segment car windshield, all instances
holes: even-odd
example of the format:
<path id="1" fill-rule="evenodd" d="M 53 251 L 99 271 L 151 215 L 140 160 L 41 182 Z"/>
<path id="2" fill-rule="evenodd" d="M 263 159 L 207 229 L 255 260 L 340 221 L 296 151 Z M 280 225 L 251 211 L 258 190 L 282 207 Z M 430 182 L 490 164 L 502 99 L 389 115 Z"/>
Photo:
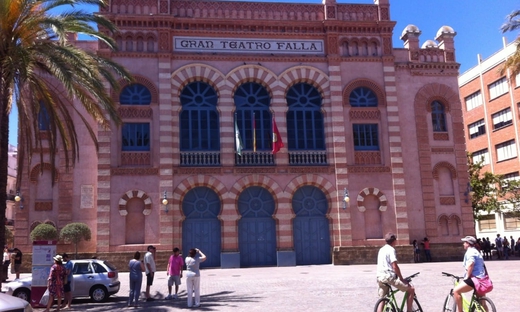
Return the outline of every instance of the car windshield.
<path id="1" fill-rule="evenodd" d="M 111 271 L 117 271 L 116 267 L 109 262 L 107 261 L 103 261 L 104 265 L 108 267 Z"/>

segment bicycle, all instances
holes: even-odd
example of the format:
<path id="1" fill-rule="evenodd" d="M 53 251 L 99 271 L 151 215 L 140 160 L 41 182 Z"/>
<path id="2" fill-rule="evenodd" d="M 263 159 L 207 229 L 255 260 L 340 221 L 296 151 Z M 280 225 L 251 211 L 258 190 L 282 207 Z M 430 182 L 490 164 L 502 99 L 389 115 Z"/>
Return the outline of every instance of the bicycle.
<path id="1" fill-rule="evenodd" d="M 396 289 L 392 289 L 391 285 L 386 284 L 389 288 L 388 294 L 384 297 L 379 299 L 376 303 L 374 311 L 378 312 L 378 308 L 380 304 L 383 304 L 383 312 L 402 312 L 406 311 L 406 304 L 408 296 L 406 292 L 403 298 L 401 305 L 399 305 L 395 295 L 400 290 Z M 423 312 L 422 308 L 419 303 L 419 302 L 415 293 L 414 295 L 412 308 L 414 312 Z M 414 278 L 421 273 L 419 272 L 405 278 L 410 284 L 413 277 Z"/>
<path id="2" fill-rule="evenodd" d="M 466 297 L 462 296 L 463 310 L 462 312 L 468 311 L 469 312 L 497 312 L 494 304 L 490 298 L 483 296 L 478 296 L 475 290 L 470 298 L 469 302 Z M 444 301 L 444 305 L 443 312 L 456 312 L 457 308 L 455 300 L 453 296 L 453 288 L 452 288 Z M 442 276 L 451 277 L 455 286 L 464 278 L 462 277 L 453 275 L 453 274 L 442 272 Z"/>

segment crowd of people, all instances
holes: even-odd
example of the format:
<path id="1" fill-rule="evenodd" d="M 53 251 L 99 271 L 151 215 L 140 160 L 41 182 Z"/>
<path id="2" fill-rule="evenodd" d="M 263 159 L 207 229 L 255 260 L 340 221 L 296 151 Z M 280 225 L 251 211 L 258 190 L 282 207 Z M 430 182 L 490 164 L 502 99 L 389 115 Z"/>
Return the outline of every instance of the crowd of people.
<path id="1" fill-rule="evenodd" d="M 516 256 L 520 257 L 520 237 L 515 241 L 513 237 L 507 238 L 506 236 L 502 237 L 498 233 L 493 243 L 490 240 L 488 236 L 482 239 L 478 238 L 477 241 L 476 248 L 482 253 L 485 260 L 493 260 L 494 254 L 496 254 L 496 259 L 502 260 L 503 259 L 507 260 L 511 257 Z"/>

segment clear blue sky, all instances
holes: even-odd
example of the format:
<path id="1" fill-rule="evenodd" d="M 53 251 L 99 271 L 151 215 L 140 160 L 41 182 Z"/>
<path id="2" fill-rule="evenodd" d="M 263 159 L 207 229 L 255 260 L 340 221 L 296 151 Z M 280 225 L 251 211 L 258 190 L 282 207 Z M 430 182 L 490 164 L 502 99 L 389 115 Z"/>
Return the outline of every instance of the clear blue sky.
<path id="1" fill-rule="evenodd" d="M 485 59 L 503 47 L 502 38 L 505 36 L 508 43 L 516 39 L 518 32 L 502 34 L 500 28 L 508 14 L 517 9 L 520 10 L 520 2 L 516 0 L 390 0 L 391 10 L 391 19 L 398 22 L 394 29 L 393 41 L 394 47 L 399 48 L 403 47 L 403 43 L 399 38 L 403 29 L 409 24 L 415 24 L 422 32 L 420 39 L 421 46 L 427 40 L 433 40 L 439 28 L 445 25 L 450 26 L 458 33 L 455 38 L 456 58 L 461 65 L 460 71 L 461 73 L 476 65 L 478 53 Z M 10 125 L 10 133 L 9 140 L 10 144 L 16 145 L 17 129 L 16 119 L 12 117 Z M 359 3 L 372 4 L 373 0 L 339 0 L 338 3 Z M 312 0 L 296 1 L 287 0 L 278 2 L 301 2 L 320 3 L 320 0 Z M 84 7 L 83 9 L 90 11 L 97 11 L 97 7 Z"/>

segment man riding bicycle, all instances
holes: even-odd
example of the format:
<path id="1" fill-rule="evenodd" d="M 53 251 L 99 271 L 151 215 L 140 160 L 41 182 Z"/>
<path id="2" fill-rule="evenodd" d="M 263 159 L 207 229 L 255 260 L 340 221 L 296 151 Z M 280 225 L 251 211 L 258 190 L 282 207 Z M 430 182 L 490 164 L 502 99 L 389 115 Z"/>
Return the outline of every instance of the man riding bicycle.
<path id="1" fill-rule="evenodd" d="M 394 246 L 396 245 L 397 238 L 395 234 L 391 233 L 386 233 L 385 238 L 386 244 L 378 251 L 377 268 L 378 295 L 382 298 L 386 296 L 389 291 L 389 285 L 393 286 L 402 291 L 407 293 L 407 311 L 412 311 L 412 307 L 415 289 L 407 280 L 403 279 L 398 263 L 396 253 Z M 378 312 L 381 312 L 383 308 L 383 303 L 378 308 Z"/>

